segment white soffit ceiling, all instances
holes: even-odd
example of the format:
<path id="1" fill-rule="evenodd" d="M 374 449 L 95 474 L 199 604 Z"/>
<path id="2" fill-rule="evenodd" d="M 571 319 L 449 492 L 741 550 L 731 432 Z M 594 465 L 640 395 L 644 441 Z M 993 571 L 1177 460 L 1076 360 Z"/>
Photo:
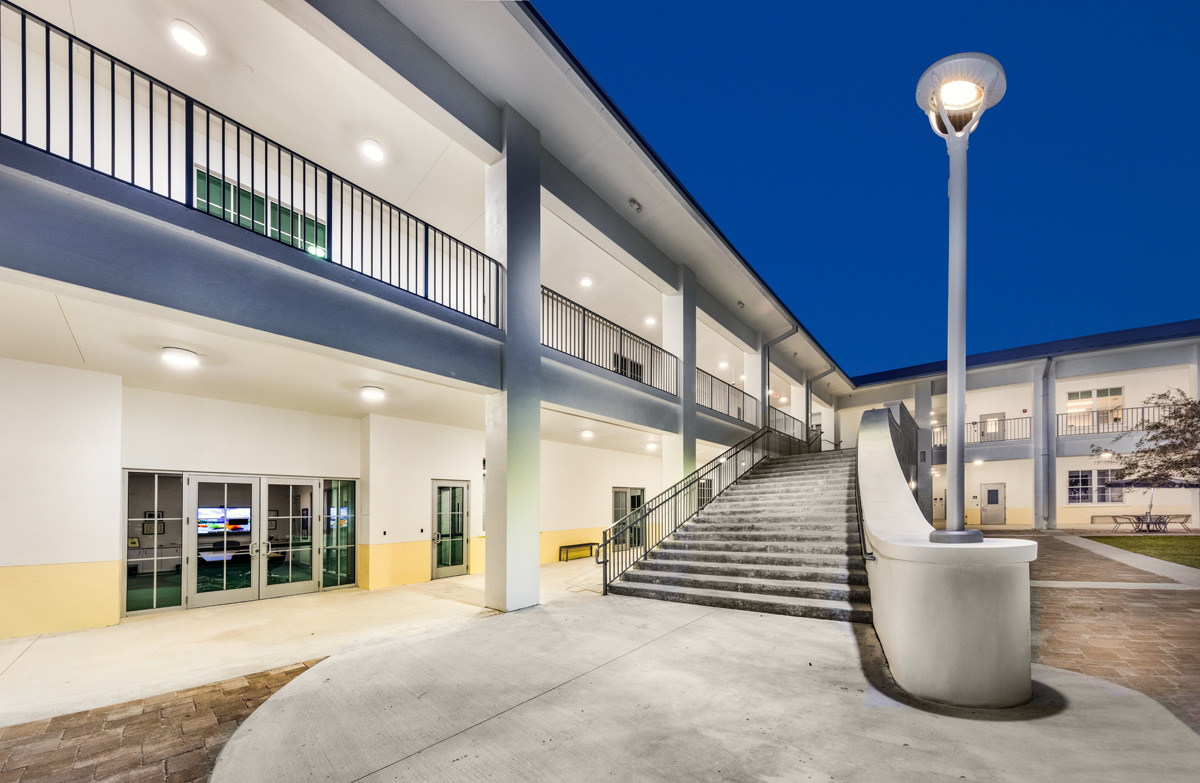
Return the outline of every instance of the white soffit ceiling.
<path id="1" fill-rule="evenodd" d="M 483 429 L 483 390 L 450 386 L 388 370 L 392 365 L 363 358 L 357 362 L 338 357 L 352 355 L 333 351 L 321 353 L 284 344 L 294 342 L 246 328 L 144 305 L 135 309 L 122 305 L 127 301 L 103 295 L 72 296 L 78 289 L 60 284 L 32 287 L 13 282 L 18 276 L 6 273 L 0 283 L 0 357 L 121 375 L 126 386 L 356 418 L 371 412 L 428 422 Z M 173 368 L 161 361 L 161 349 L 168 346 L 185 348 L 201 354 L 202 365 L 188 369 Z M 387 391 L 387 399 L 371 404 L 360 397 L 361 386 L 378 385 Z"/>
<path id="2" fill-rule="evenodd" d="M 439 0 L 379 0 L 498 106 L 509 103 L 541 130 L 543 146 L 582 179 L 608 203 L 674 259 L 686 259 L 704 285 L 732 310 L 740 299 L 747 304 L 742 316 L 761 332 L 773 336 L 787 330 L 789 322 L 756 281 L 692 207 L 684 203 L 664 176 L 635 144 L 628 143 L 617 121 L 599 102 L 576 73 L 556 54 L 546 52 L 525 26 L 524 12 L 501 3 L 468 2 L 456 3 Z M 641 214 L 633 214 L 626 205 L 631 196 L 644 206 Z"/>
<path id="3" fill-rule="evenodd" d="M 651 457 L 661 456 L 662 440 L 661 433 L 646 431 L 591 417 L 586 414 L 543 407 L 541 413 L 541 438 L 545 440 L 592 448 L 600 448 Z M 584 438 L 580 433 L 589 429 L 594 435 L 590 438 Z M 647 444 L 654 444 L 654 450 L 647 449 Z"/>

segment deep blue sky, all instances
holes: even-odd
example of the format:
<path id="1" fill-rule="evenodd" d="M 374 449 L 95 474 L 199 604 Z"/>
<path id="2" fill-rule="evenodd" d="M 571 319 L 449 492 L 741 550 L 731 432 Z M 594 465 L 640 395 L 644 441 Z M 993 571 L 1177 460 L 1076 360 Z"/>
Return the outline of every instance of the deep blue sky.
<path id="1" fill-rule="evenodd" d="M 968 351 L 972 353 L 1106 331 L 1200 317 L 1200 268 L 1196 242 L 1200 219 L 1200 3 L 905 3 L 713 2 L 706 0 L 535 0 L 535 6 L 747 259 L 851 376 L 945 358 L 947 163 L 945 148 L 915 104 L 915 84 L 927 66 L 951 53 L 981 50 L 1005 66 L 1009 92 L 982 120 L 970 146 Z"/>

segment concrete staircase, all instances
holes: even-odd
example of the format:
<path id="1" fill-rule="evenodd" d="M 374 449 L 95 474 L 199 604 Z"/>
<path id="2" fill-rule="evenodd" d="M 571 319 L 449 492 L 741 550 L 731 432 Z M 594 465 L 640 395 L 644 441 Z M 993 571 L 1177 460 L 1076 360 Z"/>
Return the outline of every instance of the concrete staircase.
<path id="1" fill-rule="evenodd" d="M 870 623 L 871 613 L 866 575 L 860 552 L 855 494 L 855 450 L 844 450 L 768 460 L 745 475 L 706 507 L 698 516 L 649 552 L 646 557 L 609 586 L 611 593 L 779 614 Z"/>

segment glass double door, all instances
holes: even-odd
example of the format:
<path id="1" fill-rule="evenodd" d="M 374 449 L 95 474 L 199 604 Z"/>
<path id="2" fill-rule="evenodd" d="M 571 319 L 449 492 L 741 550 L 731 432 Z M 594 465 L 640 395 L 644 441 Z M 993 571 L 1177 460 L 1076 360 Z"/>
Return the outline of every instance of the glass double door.
<path id="1" fill-rule="evenodd" d="M 317 591 L 321 571 L 313 565 L 320 562 L 320 522 L 321 482 L 302 478 L 277 478 L 188 474 L 187 479 L 187 558 L 195 566 L 188 571 L 188 606 L 200 607 Z"/>

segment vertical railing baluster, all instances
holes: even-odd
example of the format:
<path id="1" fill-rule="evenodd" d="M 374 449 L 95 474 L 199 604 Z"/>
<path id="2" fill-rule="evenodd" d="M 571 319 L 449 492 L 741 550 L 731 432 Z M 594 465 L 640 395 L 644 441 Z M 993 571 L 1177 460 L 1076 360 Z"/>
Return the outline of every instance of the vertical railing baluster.
<path id="1" fill-rule="evenodd" d="M 194 190 L 195 180 L 194 171 L 195 165 L 194 154 L 194 105 L 191 97 L 185 97 L 185 139 L 184 144 L 185 166 L 185 204 L 190 208 L 195 208 L 195 195 Z"/>

